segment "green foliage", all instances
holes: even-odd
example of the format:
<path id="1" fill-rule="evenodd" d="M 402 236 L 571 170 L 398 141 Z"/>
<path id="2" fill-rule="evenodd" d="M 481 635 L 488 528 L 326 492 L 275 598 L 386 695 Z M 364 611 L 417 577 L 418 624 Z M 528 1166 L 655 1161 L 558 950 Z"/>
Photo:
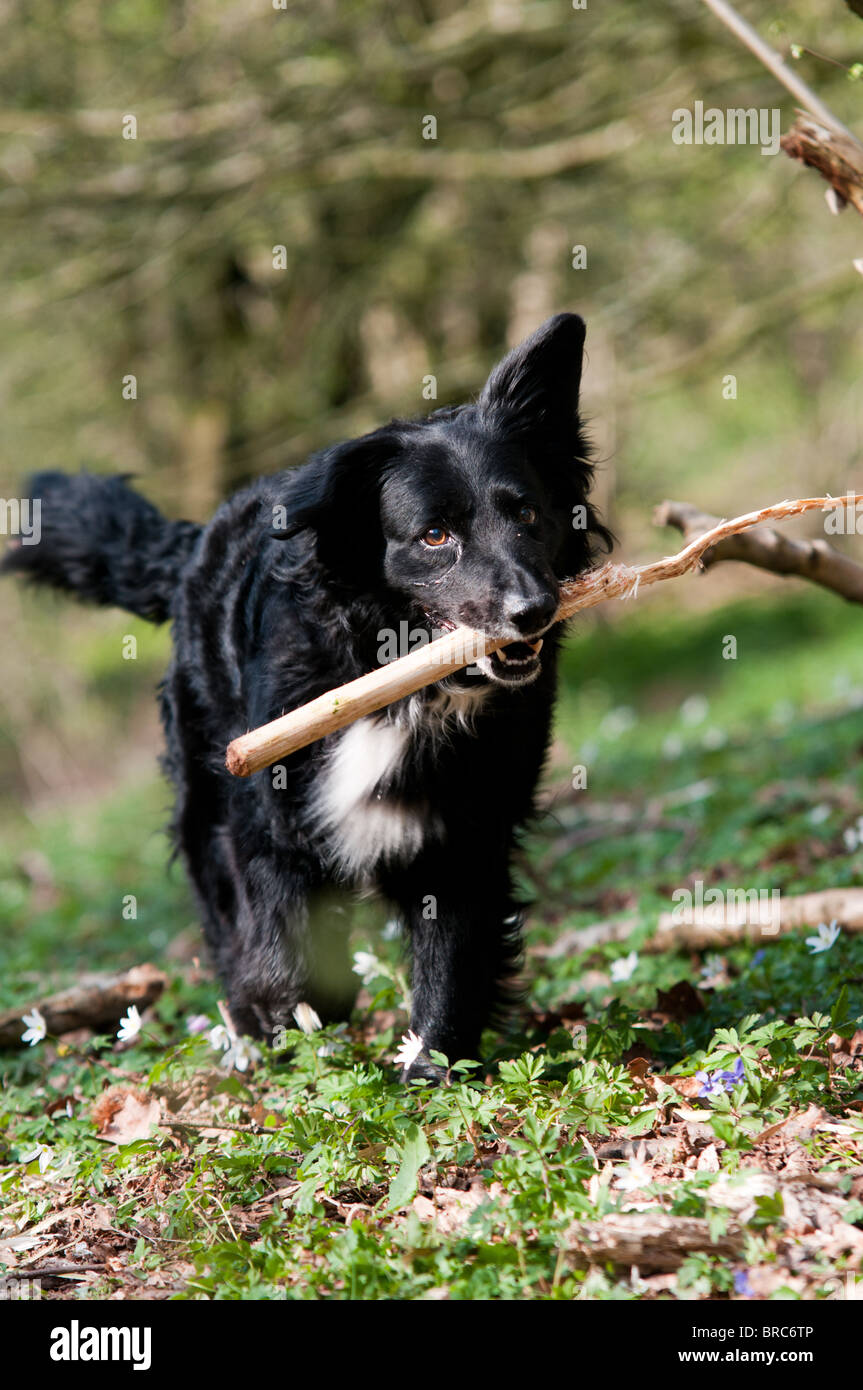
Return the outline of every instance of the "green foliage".
<path id="1" fill-rule="evenodd" d="M 609 974 L 621 946 L 530 957 L 531 995 L 544 1010 L 567 1009 L 560 1023 L 525 1014 L 504 1038 L 486 1040 L 490 1063 L 458 1062 L 440 1088 L 402 1087 L 392 1065 L 406 983 L 398 942 L 373 936 L 373 918 L 360 915 L 354 939 L 380 961 L 370 993 L 379 1024 L 365 1036 L 339 1027 L 310 1036 L 292 1029 L 251 1073 L 223 1072 L 206 1036 L 186 1036 L 188 1014 L 215 1011 L 216 986 L 193 969 L 171 967 L 172 985 L 141 1034 L 117 1057 L 111 1035 L 53 1055 L 50 1041 L 6 1058 L 0 1121 L 0 1199 L 20 1220 L 35 1222 L 51 1208 L 26 1187 L 39 1173 L 38 1145 L 50 1151 L 51 1182 L 68 1184 L 64 1201 L 109 1203 L 115 1228 L 130 1233 L 142 1277 L 163 1278 L 180 1250 L 188 1266 L 177 1293 L 189 1298 L 635 1298 L 641 1294 L 620 1271 L 587 1269 L 570 1251 L 572 1229 L 626 1209 L 628 1192 L 596 1165 L 598 1145 L 650 1142 L 681 1103 L 697 1112 L 721 1156 L 720 1173 L 695 1172 L 670 1184 L 638 1178 L 646 1199 L 675 1215 L 705 1218 L 716 1240 L 733 1218 L 710 1194 L 717 1178 L 745 1177 L 764 1129 L 813 1105 L 852 1118 L 861 1092 L 858 1070 L 832 1067 L 829 1039 L 852 1037 L 863 1016 L 863 938 L 843 932 L 827 951 L 812 954 L 800 933 L 730 947 L 718 961 L 688 953 L 640 954 L 632 976 L 615 984 Z M 690 724 L 678 726 L 691 742 L 681 760 L 662 755 L 652 688 L 638 662 L 639 630 L 663 664 L 671 642 L 682 695 L 703 691 L 715 617 L 682 627 L 643 614 L 637 620 L 629 685 L 612 643 L 602 678 L 635 714 L 613 739 L 599 732 L 607 713 L 573 688 L 565 693 L 560 733 L 578 716 L 580 739 L 600 736 L 592 763 L 603 785 L 599 806 L 616 798 L 635 809 L 635 826 L 622 837 L 615 821 L 575 850 L 560 845 L 592 812 L 585 792 L 566 798 L 528 845 L 521 872 L 535 894 L 530 943 L 562 939 L 569 928 L 594 919 L 611 864 L 615 891 L 630 894 L 633 934 L 624 951 L 647 938 L 657 910 L 669 907 L 670 886 L 699 872 L 706 880 L 737 883 L 762 874 L 790 890 L 853 881 L 857 852 L 843 841 L 862 805 L 857 712 L 836 699 L 804 698 L 789 721 L 771 728 L 734 720 L 735 683 L 711 693 L 711 710 L 735 732 L 721 748 L 704 750 Z M 94 969 L 140 960 L 142 935 L 158 959 L 161 939 L 184 931 L 193 914 L 180 876 L 163 877 L 166 840 L 140 836 L 166 798 L 156 785 L 44 821 L 39 843 L 56 881 L 55 899 L 41 910 L 17 869 L 15 842 L 0 862 L 0 886 L 14 930 L 2 991 L 23 1010 L 33 1001 L 33 970 L 59 984 L 76 971 L 83 950 Z M 107 1148 L 88 1117 L 105 1084 L 108 1064 L 159 1096 L 179 1095 L 206 1075 L 210 1121 L 181 1131 Z M 707 1251 L 686 1258 L 677 1278 L 679 1297 L 728 1297 L 737 1266 Z M 654 798 L 709 778 L 715 790 L 686 804 L 686 825 L 637 831 L 642 787 Z M 748 1263 L 762 1263 L 788 1217 L 780 1195 L 758 1196 L 747 1219 Z M 854 671 L 856 658 L 823 598 L 822 656 L 829 669 Z M 702 1007 L 682 1016 L 661 1013 L 656 994 L 683 980 L 699 990 Z M 682 1102 L 674 1082 L 733 1071 L 742 1068 L 734 1084 Z M 810 653 L 787 643 L 783 686 L 802 690 Z M 810 1143 L 830 1172 L 849 1166 L 827 1137 Z M 576 637 L 565 659 L 592 665 L 596 637 Z M 808 599 L 771 612 L 779 629 L 801 623 Z M 646 1047 L 653 1059 L 650 1091 L 626 1062 Z M 137 884 L 139 920 L 123 921 L 117 906 L 130 884 Z M 55 1085 L 74 1098 L 71 1114 L 44 1104 Z M 451 1225 L 439 1224 L 443 1191 L 463 1207 Z M 860 1222 L 859 1203 L 848 1202 L 845 1220 Z M 765 714 L 774 693 L 761 686 Z"/>

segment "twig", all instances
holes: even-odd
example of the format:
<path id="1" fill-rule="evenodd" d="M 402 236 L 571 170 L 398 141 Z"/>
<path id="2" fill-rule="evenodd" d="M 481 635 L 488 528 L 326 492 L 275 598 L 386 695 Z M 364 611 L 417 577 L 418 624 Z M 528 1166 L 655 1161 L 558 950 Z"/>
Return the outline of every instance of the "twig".
<path id="1" fill-rule="evenodd" d="M 842 124 L 803 79 L 787 65 L 781 55 L 767 43 L 747 21 L 742 18 L 727 0 L 702 0 L 716 16 L 762 63 L 772 74 L 800 103 L 823 123 L 854 141 L 853 133 Z"/>
<path id="2" fill-rule="evenodd" d="M 788 1185 L 811 1186 L 823 1191 L 841 1191 L 843 1182 L 863 1177 L 863 1167 L 859 1165 L 834 1172 L 819 1172 L 782 1176 L 782 1186 Z"/>
<path id="3" fill-rule="evenodd" d="M 832 112 L 800 76 L 787 65 L 781 55 L 761 38 L 755 29 L 725 0 L 702 0 L 708 7 L 816 119 L 812 121 L 801 115 L 786 135 L 781 137 L 780 146 L 788 156 L 817 169 L 830 184 L 836 195 L 829 204 L 834 212 L 841 211 L 849 201 L 863 217 L 863 146 L 854 135 Z"/>
<path id="4" fill-rule="evenodd" d="M 226 766 L 233 775 L 247 777 L 297 750 L 441 679 L 506 645 L 507 643 L 462 626 L 425 646 L 321 696 L 302 707 L 232 741 L 227 749 Z M 612 598 L 634 598 L 640 588 L 682 575 L 696 566 L 711 545 L 768 520 L 779 520 L 813 510 L 830 510 L 838 504 L 835 498 L 828 496 L 784 501 L 720 523 L 690 541 L 679 553 L 637 568 L 610 562 L 580 579 L 563 581 L 556 623 Z M 849 505 L 863 499 L 863 494 L 847 494 L 843 501 Z"/>
<path id="5" fill-rule="evenodd" d="M 78 1264 L 70 1262 L 62 1262 L 42 1267 L 34 1265 L 21 1266 L 15 1269 L 13 1274 L 4 1277 L 52 1278 L 70 1275 L 83 1275 L 89 1272 L 105 1272 L 105 1262 L 85 1262 Z"/>
<path id="6" fill-rule="evenodd" d="M 255 1135 L 272 1131 L 256 1123 L 245 1125 L 230 1123 L 220 1123 L 208 1120 L 195 1121 L 191 1120 L 177 1120 L 160 1118 L 159 1124 L 165 1128 L 171 1129 L 197 1131 L 207 1129 L 231 1131 Z"/>
<path id="7" fill-rule="evenodd" d="M 741 561 L 783 576 L 796 576 L 807 579 L 837 593 L 850 602 L 863 603 L 863 566 L 841 554 L 823 540 L 807 541 L 791 540 L 770 527 L 727 537 L 712 545 L 701 557 L 705 569 L 720 561 Z M 658 526 L 674 526 L 690 541 L 716 528 L 719 519 L 702 511 L 690 503 L 666 500 L 655 510 L 654 523 Z M 835 505 L 842 505 L 842 499 L 836 499 Z"/>

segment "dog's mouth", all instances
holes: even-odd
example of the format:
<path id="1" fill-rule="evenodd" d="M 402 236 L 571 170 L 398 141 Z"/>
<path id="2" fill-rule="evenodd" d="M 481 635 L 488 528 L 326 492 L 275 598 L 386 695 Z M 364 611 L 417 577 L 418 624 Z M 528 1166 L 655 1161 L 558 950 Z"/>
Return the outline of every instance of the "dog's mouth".
<path id="1" fill-rule="evenodd" d="M 520 683 L 535 676 L 541 667 L 540 654 L 543 644 L 543 638 L 512 642 L 490 654 L 485 660 L 489 665 L 489 673 L 494 679 L 507 684 Z"/>
<path id="2" fill-rule="evenodd" d="M 538 636 L 510 642 L 484 657 L 478 659 L 476 664 L 486 677 L 497 683 L 511 686 L 530 682 L 537 676 L 541 668 L 540 654 L 543 646 L 543 636 Z M 456 623 L 424 610 L 428 619 L 439 633 L 455 630 Z"/>

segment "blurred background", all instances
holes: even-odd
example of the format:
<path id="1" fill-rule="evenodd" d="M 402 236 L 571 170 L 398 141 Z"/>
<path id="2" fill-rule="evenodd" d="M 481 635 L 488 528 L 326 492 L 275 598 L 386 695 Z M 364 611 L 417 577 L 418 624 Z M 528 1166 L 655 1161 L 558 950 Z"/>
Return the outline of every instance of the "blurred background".
<path id="1" fill-rule="evenodd" d="M 756 146 L 679 146 L 671 140 L 673 110 L 693 106 L 780 108 L 787 130 L 795 103 L 697 0 L 592 0 L 580 11 L 567 0 L 294 0 L 282 11 L 266 0 L 5 1 L 2 10 L 0 173 L 2 496 L 19 496 L 26 473 L 44 467 L 127 472 L 167 512 L 204 520 L 226 494 L 255 475 L 300 463 L 311 449 L 430 407 L 423 378 L 436 377 L 438 406 L 470 397 L 503 351 L 558 309 L 577 309 L 589 323 L 583 401 L 599 456 L 598 496 L 628 561 L 678 549 L 678 535 L 652 528 L 652 506 L 671 496 L 726 516 L 791 496 L 862 487 L 863 401 L 860 388 L 863 227 L 853 211 L 831 218 L 818 175 Z M 110 959 L 157 951 L 194 915 L 160 829 L 170 799 L 156 769 L 160 738 L 153 692 L 167 659 L 169 635 L 114 611 L 93 612 L 3 582 L 0 612 L 0 911 L 17 968 L 96 942 Z M 802 714 L 856 709 L 863 678 L 860 614 L 837 598 L 735 565 L 584 617 L 570 643 L 552 781 L 578 757 L 600 767 L 606 747 L 631 768 L 648 755 L 685 761 L 690 737 L 707 757 L 760 724 L 779 729 Z M 784 55 L 796 44 L 798 70 L 846 125 L 863 132 L 862 21 L 840 0 L 743 0 L 739 8 Z M 139 893 L 138 926 L 120 919 L 121 894 Z M 731 631 L 741 642 L 737 665 L 720 660 L 721 637 Z M 125 635 L 137 635 L 137 660 L 122 659 Z M 818 516 L 799 522 L 796 533 L 819 534 Z M 737 400 L 722 397 L 727 375 L 737 376 Z"/>

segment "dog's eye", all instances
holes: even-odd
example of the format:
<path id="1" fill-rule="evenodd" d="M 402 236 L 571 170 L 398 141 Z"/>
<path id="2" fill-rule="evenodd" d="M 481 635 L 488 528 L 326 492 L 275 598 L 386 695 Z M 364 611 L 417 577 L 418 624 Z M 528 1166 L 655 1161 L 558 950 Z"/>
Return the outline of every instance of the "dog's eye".
<path id="1" fill-rule="evenodd" d="M 422 539 L 427 545 L 435 547 L 443 545 L 448 540 L 448 533 L 441 527 L 431 527 L 423 534 Z"/>
<path id="2" fill-rule="evenodd" d="M 537 511 L 533 506 L 525 505 L 519 510 L 518 517 L 519 522 L 527 525 L 531 525 L 535 523 L 537 519 Z"/>

